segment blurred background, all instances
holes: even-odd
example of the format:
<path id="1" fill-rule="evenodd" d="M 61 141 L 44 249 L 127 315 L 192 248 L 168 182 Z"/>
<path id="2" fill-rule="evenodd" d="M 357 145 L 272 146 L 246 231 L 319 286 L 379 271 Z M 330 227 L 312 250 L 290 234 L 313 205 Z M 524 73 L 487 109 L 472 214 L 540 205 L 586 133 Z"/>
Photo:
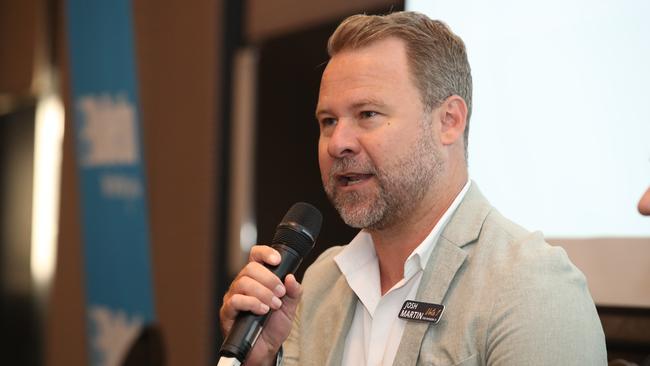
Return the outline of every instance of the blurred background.
<path id="1" fill-rule="evenodd" d="M 490 180 L 490 168 L 527 164 L 504 161 L 505 140 L 482 132 L 509 131 L 517 138 L 533 136 L 524 146 L 549 139 L 537 135 L 538 119 L 519 133 L 508 124 L 490 97 L 516 89 L 517 73 L 496 67 L 546 60 L 536 53 L 521 61 L 485 45 L 498 38 L 497 25 L 466 28 L 483 17 L 503 26 L 470 1 L 460 11 L 438 1 L 428 10 L 419 2 L 375 0 L 289 0 L 99 1 L 80 6 L 73 0 L 0 0 L 0 352 L 2 365 L 83 365 L 92 364 L 213 365 L 221 340 L 217 313 L 228 283 L 245 262 L 251 245 L 271 240 L 276 225 L 293 202 L 307 201 L 324 213 L 323 227 L 315 251 L 305 260 L 305 266 L 329 246 L 347 243 L 356 233 L 342 223 L 322 192 L 316 154 L 318 130 L 314 115 L 320 77 L 327 61 L 326 40 L 341 20 L 355 13 L 382 14 L 407 8 L 425 11 L 432 17 L 444 19 L 466 40 L 477 86 L 470 147 L 470 172 L 495 205 L 516 221 L 521 216 L 530 230 L 544 230 L 553 244 L 564 246 L 573 261 L 586 274 L 606 332 L 610 359 L 623 359 L 640 364 L 650 364 L 650 219 L 638 216 L 634 200 L 650 183 L 650 124 L 643 102 L 613 105 L 624 111 L 638 110 L 632 129 L 621 123 L 597 124 L 622 143 L 610 146 L 592 138 L 590 143 L 612 156 L 615 166 L 632 167 L 612 174 L 631 184 L 610 183 L 624 193 L 611 213 L 600 205 L 611 193 L 574 203 L 571 199 L 590 183 L 583 179 L 559 200 L 583 210 L 559 221 L 566 224 L 577 217 L 616 223 L 599 231 L 528 217 L 498 195 L 526 185 L 527 179 L 513 173 L 514 188 Z M 120 142 L 114 156 L 136 156 L 136 172 L 115 170 L 116 164 L 89 164 L 90 109 L 113 113 L 126 100 L 132 126 L 129 145 Z M 114 338 L 98 338 L 90 304 L 105 293 L 114 293 L 125 302 L 141 296 L 148 309 L 144 315 L 128 311 L 106 315 Z M 98 100 L 86 109 L 80 84 L 83 75 L 89 80 L 100 76 L 105 85 L 118 85 L 123 78 L 132 92 Z M 538 176 L 560 176 L 565 181 L 586 171 L 570 159 L 572 146 L 561 149 L 567 165 L 544 166 Z M 644 88 L 631 94 L 647 102 L 647 73 L 638 65 L 624 65 Z M 115 270 L 115 282 L 96 282 L 96 269 L 105 267 Z M 486 84 L 500 84 L 497 71 L 511 74 L 504 92 L 484 89 Z M 119 356 L 104 364 L 93 353 L 97 348 L 114 350 Z M 90 190 L 92 174 L 102 174 L 104 168 L 113 179 L 99 181 L 100 193 Z M 107 240 L 124 253 L 95 254 L 96 247 Z M 100 200 L 102 191 L 119 195 L 119 208 Z M 524 13 L 548 21 L 554 15 L 524 7 Z M 633 156 L 619 154 L 621 145 L 639 146 Z M 98 140 L 113 141 L 121 133 L 108 129 Z M 512 7 L 504 3 L 490 10 L 511 15 Z M 566 192 L 565 187 L 556 182 L 545 191 Z M 524 67 L 524 73 L 539 75 L 541 68 Z M 540 80 L 529 80 L 525 87 L 536 90 Z M 583 3 L 575 9 L 593 20 Z M 640 59 L 633 51 L 616 59 Z M 629 16 L 629 6 L 610 14 Z M 123 54 L 113 49 L 114 45 L 130 45 Z M 506 42 L 517 32 L 505 26 Z M 144 234 L 132 243 L 131 229 Z M 528 98 L 536 105 L 549 103 L 537 97 Z M 564 207 L 550 205 L 548 212 L 565 211 Z M 501 150 L 491 154 L 489 145 L 501 145 Z M 96 55 L 92 64 L 79 55 Z M 625 43 L 621 50 L 644 47 Z M 601 86 L 608 90 L 630 90 L 623 87 Z M 140 288 L 133 285 L 146 273 Z M 493 80 L 480 73 L 493 71 Z M 591 80 L 587 73 L 576 81 Z M 510 27 L 525 27 L 521 20 Z M 528 194 L 539 196 L 540 187 Z M 627 134 L 609 133 L 625 129 Z M 489 55 L 484 63 L 477 57 Z"/>

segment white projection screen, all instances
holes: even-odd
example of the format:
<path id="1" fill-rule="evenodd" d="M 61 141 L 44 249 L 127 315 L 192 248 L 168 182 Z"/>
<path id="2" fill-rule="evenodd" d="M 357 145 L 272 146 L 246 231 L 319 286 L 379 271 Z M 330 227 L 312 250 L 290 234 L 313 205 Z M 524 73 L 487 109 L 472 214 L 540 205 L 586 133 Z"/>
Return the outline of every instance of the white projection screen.
<path id="1" fill-rule="evenodd" d="M 406 7 L 447 23 L 466 43 L 474 81 L 473 112 L 470 125 L 469 150 L 469 174 L 496 208 L 530 230 L 542 230 L 550 242 L 564 246 L 572 259 L 586 274 L 595 300 L 601 304 L 650 307 L 650 217 L 643 217 L 637 211 L 637 202 L 650 183 L 650 2 L 643 0 L 570 0 L 523 1 L 509 0 L 479 1 L 466 0 L 435 1 L 407 1 Z"/>

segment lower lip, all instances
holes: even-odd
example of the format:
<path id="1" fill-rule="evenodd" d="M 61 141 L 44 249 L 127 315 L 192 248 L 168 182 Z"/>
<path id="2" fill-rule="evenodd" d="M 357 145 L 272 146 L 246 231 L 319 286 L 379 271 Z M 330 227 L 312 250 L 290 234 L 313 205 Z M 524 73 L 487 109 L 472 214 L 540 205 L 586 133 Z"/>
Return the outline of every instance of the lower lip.
<path id="1" fill-rule="evenodd" d="M 366 185 L 370 182 L 371 178 L 372 177 L 368 177 L 357 181 L 353 184 L 343 185 L 345 184 L 339 184 L 338 187 L 343 190 L 353 190 L 364 187 Z"/>

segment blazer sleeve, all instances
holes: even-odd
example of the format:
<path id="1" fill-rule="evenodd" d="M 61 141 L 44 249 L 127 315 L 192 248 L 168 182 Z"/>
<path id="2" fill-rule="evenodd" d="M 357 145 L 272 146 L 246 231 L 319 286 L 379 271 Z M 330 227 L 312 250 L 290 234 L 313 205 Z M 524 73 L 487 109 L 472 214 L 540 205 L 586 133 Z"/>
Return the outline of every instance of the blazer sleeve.
<path id="1" fill-rule="evenodd" d="M 540 234 L 532 234 L 521 245 L 530 249 L 532 254 L 518 259 L 511 273 L 506 273 L 501 277 L 503 292 L 494 304 L 490 315 L 486 340 L 486 360 L 488 365 L 606 365 L 607 361 L 604 333 L 584 276 L 569 260 L 563 249 L 546 244 Z"/>

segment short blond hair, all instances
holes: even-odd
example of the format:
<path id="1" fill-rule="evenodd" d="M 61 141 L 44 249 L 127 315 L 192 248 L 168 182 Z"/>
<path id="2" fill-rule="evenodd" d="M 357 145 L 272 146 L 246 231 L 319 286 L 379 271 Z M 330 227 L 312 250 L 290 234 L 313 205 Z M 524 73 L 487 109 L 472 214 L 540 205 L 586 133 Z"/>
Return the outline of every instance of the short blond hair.
<path id="1" fill-rule="evenodd" d="M 417 12 L 397 12 L 386 15 L 354 15 L 344 20 L 330 37 L 328 43 L 328 51 L 330 58 L 344 50 L 360 48 L 389 37 L 395 37 L 405 42 L 410 71 L 415 84 L 419 90 L 422 102 L 428 112 L 438 106 L 451 95 L 458 95 L 464 99 L 468 108 L 466 127 L 464 134 L 465 151 L 467 155 L 469 124 L 472 107 L 472 81 L 471 72 L 464 43 L 461 38 L 454 34 L 446 24 L 440 21 L 431 19 L 425 15 Z"/>

